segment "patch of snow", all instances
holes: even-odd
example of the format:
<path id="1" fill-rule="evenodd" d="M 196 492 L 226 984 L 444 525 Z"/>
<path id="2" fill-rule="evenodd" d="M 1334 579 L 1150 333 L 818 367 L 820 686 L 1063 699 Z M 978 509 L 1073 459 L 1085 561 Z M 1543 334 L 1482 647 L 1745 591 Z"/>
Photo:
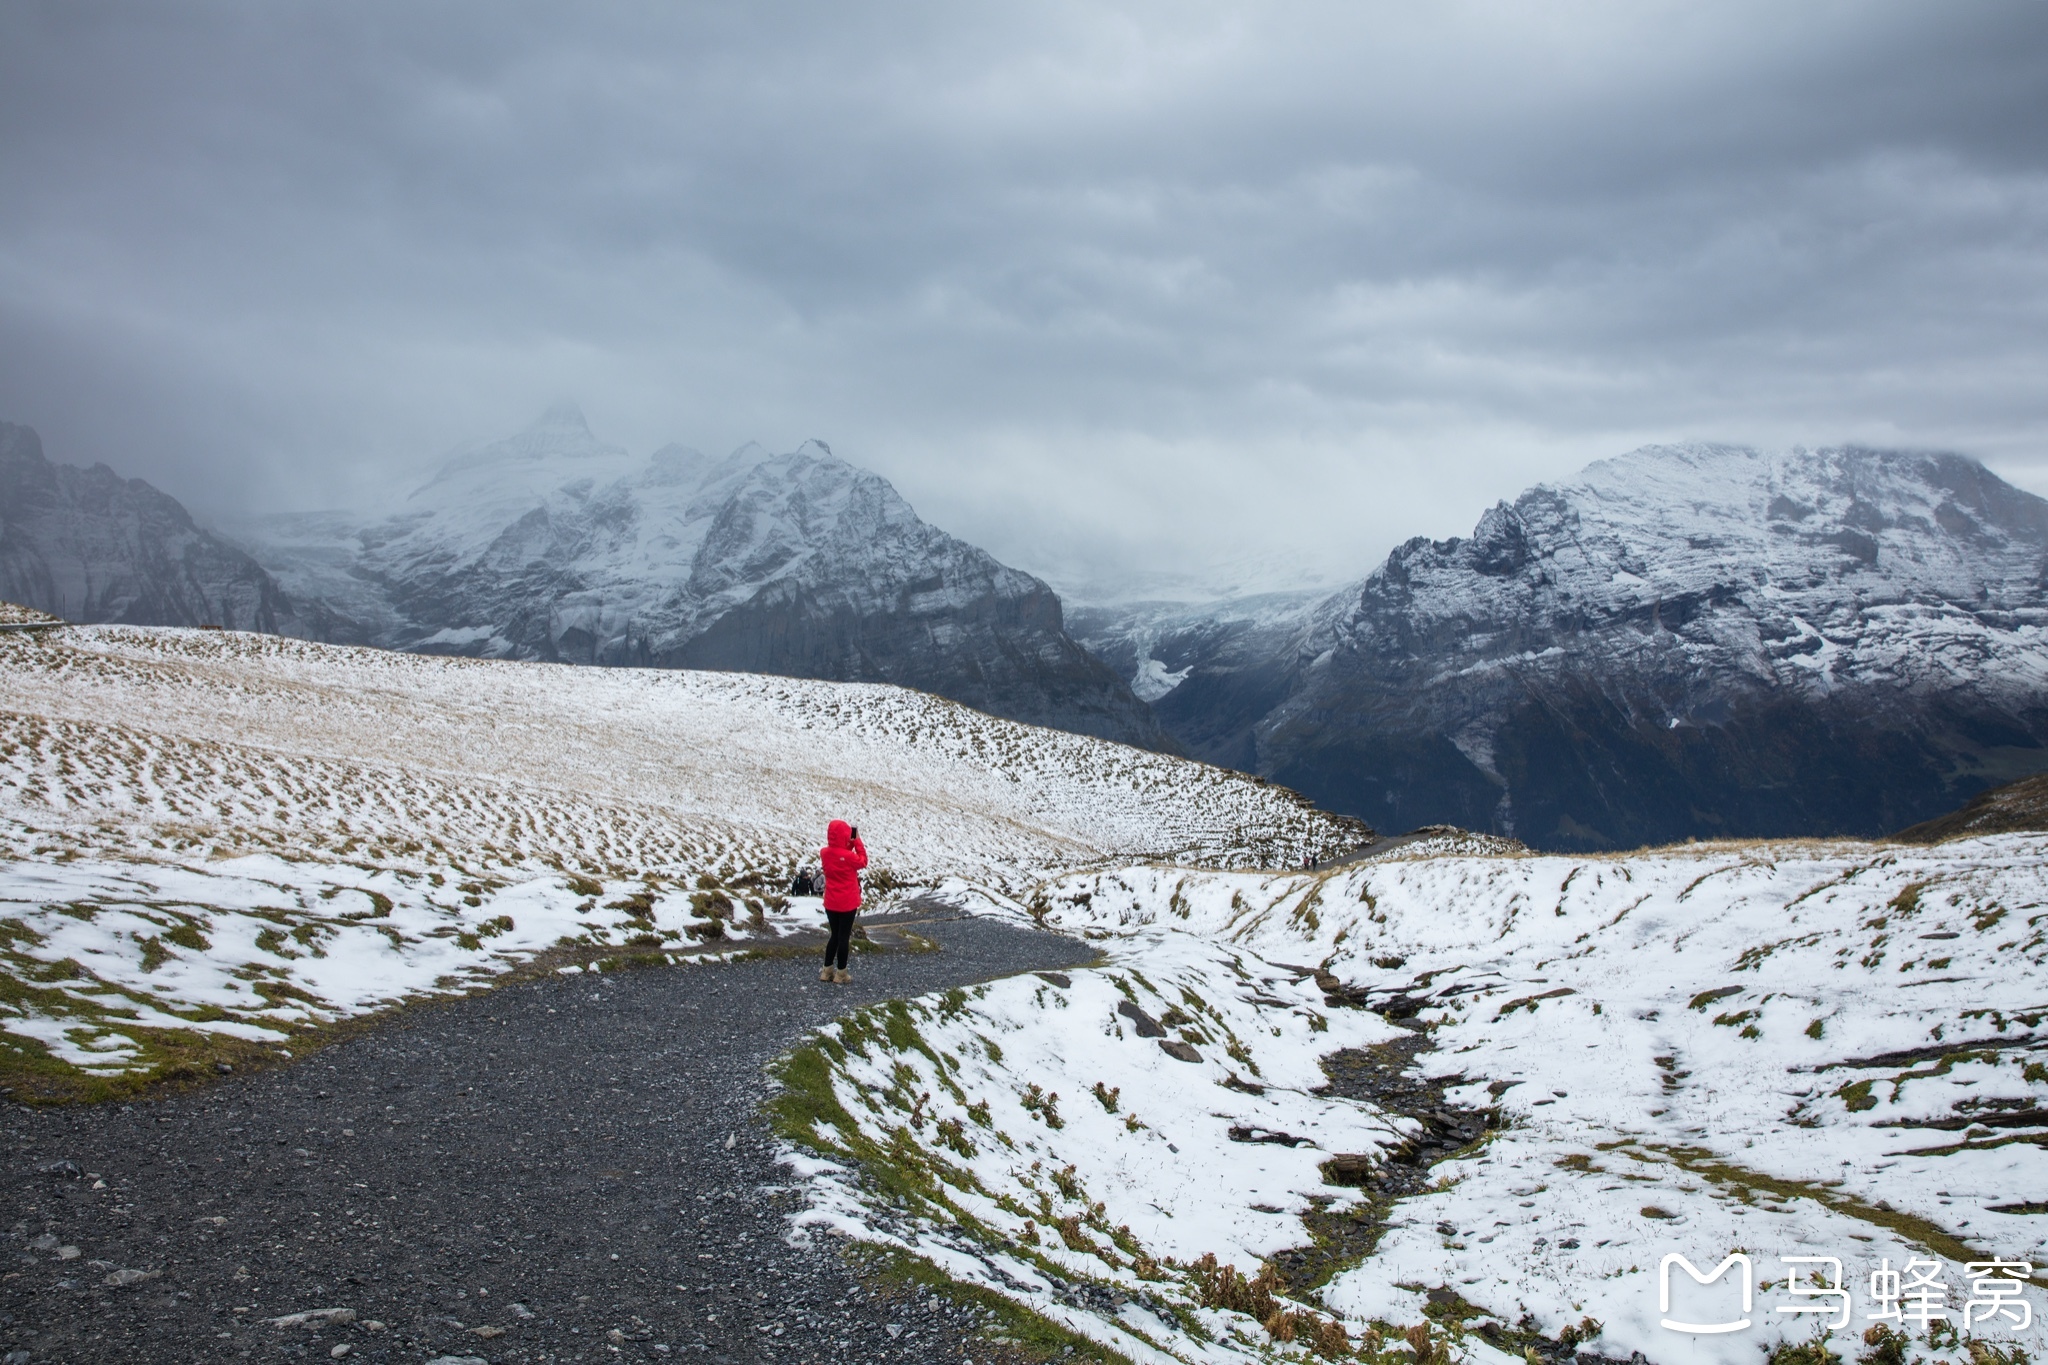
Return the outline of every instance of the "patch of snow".
<path id="1" fill-rule="evenodd" d="M 1138 670 L 1130 682 L 1133 693 L 1147 703 L 1155 702 L 1173 691 L 1192 672 L 1190 668 L 1169 671 L 1159 660 L 1146 656 L 1139 661 Z"/>

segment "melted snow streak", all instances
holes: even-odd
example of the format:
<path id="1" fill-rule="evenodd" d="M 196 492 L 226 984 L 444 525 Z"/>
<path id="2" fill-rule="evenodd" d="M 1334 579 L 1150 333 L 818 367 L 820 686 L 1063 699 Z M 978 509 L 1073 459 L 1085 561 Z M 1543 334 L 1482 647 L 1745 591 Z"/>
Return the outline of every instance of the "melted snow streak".
<path id="1" fill-rule="evenodd" d="M 1061 985 L 1035 977 L 909 1007 L 916 1034 L 839 1031 L 835 1094 L 857 1133 L 821 1128 L 814 1153 L 793 1155 L 819 1192 L 812 1218 L 856 1235 L 898 1241 L 1142 1359 L 1258 1359 L 1272 1344 L 1250 1318 L 1200 1307 L 1195 1275 L 1163 1264 L 1211 1252 L 1245 1270 L 1309 1236 L 1295 1218 L 1319 1198 L 1341 1214 L 1357 1192 L 1322 1184 L 1317 1166 L 1340 1152 L 1377 1160 L 1414 1131 L 1410 1119 L 1320 1092 L 1316 1057 L 1397 1035 L 1363 1000 L 1413 1018 L 1433 1045 L 1418 1063 L 1463 1110 L 1495 1108 L 1504 1127 L 1433 1166 L 1436 1185 L 1393 1206 L 1377 1247 L 1322 1287 L 1313 1310 L 1342 1317 L 1354 1342 L 1374 1323 L 1390 1339 L 1452 1293 L 1501 1329 L 1466 1336 L 1459 1351 L 1482 1362 L 1520 1354 L 1519 1323 L 1551 1339 L 1589 1314 L 1605 1325 L 1600 1354 L 1734 1364 L 1816 1328 L 1785 1289 L 1788 1256 L 1839 1257 L 1856 1306 L 1836 1350 L 1855 1355 L 1880 1260 L 1937 1262 L 1958 1320 L 1971 1293 L 1970 1262 L 2043 1259 L 2038 1198 L 2048 1175 L 2048 837 L 2009 834 L 1924 849 L 1854 843 L 1709 846 L 1598 858 L 1402 853 L 1318 877 L 1125 868 L 1056 880 L 1027 909 L 1040 922 L 1100 940 L 1110 964 Z M 1657 1298 L 1661 1258 L 1679 1252 L 1705 1272 L 1738 1249 L 1751 1256 L 1759 1285 L 1751 1328 L 1713 1337 L 1665 1330 Z M 847 1174 L 848 1156 L 921 1173 L 945 1216 L 910 1217 Z M 1690 1287 L 1680 1270 L 1673 1314 L 1710 1322 L 1733 1302 Z M 1963 1344 L 1915 1332 L 1914 1355 L 1972 1361 Z M 2000 1349 L 2015 1341 L 2011 1319 L 1971 1329 Z M 1166 1039 L 1140 1037 L 1126 1001 L 1166 1027 Z M 1319 965 L 1330 1002 L 1285 964 Z M 1184 1063 L 1160 1047 L 1179 1038 L 1201 1057 Z M 1044 1097 L 1056 1090 L 1063 1128 L 1048 1125 Z"/>
<path id="2" fill-rule="evenodd" d="M 1357 837 L 1348 826 L 1246 777 L 1101 741 L 1017 725 L 905 689 L 726 674 L 594 670 L 407 656 L 226 632 L 79 627 L 0 636 L 0 965 L 9 982 L 0 1027 L 33 1056 L 108 1075 L 160 1067 L 162 1031 L 263 1041 L 432 990 L 462 990 L 554 947 L 672 952 L 695 941 L 770 938 L 818 920 L 814 901 L 789 907 L 776 895 L 834 815 L 857 820 L 880 866 L 910 884 L 956 877 L 1014 891 L 1061 872 L 1152 855 L 1240 863 L 1332 852 Z"/>

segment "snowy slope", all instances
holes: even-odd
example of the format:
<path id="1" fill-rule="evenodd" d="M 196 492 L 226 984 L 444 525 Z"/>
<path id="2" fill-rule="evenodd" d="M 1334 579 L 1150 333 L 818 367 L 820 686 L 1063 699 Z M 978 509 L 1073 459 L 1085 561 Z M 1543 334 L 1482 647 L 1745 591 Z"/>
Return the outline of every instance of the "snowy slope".
<path id="1" fill-rule="evenodd" d="M 813 1221 L 904 1244 L 1142 1359 L 1258 1359 L 1271 1342 L 1254 1317 L 1204 1306 L 1202 1255 L 1235 1263 L 1246 1276 L 1350 1209 L 1380 1231 L 1320 1286 L 1298 1286 L 1294 1311 L 1396 1344 L 1406 1330 L 1463 1316 L 1458 1352 L 1477 1360 L 1559 1351 L 1563 1330 L 1596 1319 L 1603 1356 L 1737 1362 L 1819 1325 L 1786 1290 L 1787 1255 L 1835 1256 L 1855 1301 L 1847 1337 L 1870 1328 L 1869 1273 L 1916 1259 L 1936 1263 L 1958 1316 L 1971 1294 L 1971 1262 L 2048 1260 L 2038 1213 L 2048 1180 L 2048 837 L 2007 835 L 1924 848 L 1853 844 L 1711 845 L 1610 859 L 1403 853 L 1319 877 L 1135 868 L 1075 875 L 1046 887 L 1030 909 L 1039 922 L 1100 940 L 1111 962 L 1059 985 L 1027 978 L 909 1011 L 921 1044 L 903 1049 L 857 1029 L 826 1035 L 847 1050 L 832 1072 L 846 1120 L 802 1142 L 817 1195 Z M 1680 1252 L 1705 1272 L 1737 1249 L 1753 1257 L 1757 1307 L 1748 1328 L 1717 1336 L 1664 1329 L 1657 1284 L 1661 1258 Z M 1443 1097 L 1412 1108 L 1324 1092 L 1314 1057 L 1407 1034 L 1424 1040 L 1415 1071 L 1439 1079 Z M 1386 1173 L 1421 1147 L 1428 1180 L 1387 1206 L 1322 1179 L 1320 1163 L 1347 1153 Z M 878 1206 L 839 1170 L 850 1156 L 928 1172 L 932 1213 Z M 1735 1315 L 1681 1280 L 1674 1318 Z M 2008 1320 L 1973 1325 L 1990 1345 L 2037 1341 Z M 1971 1361 L 1954 1337 L 1937 1349 L 1915 1328 L 1915 1355 Z M 1419 1036 L 1341 1001 L 1363 999 L 1409 1019 Z M 1167 1026 L 1167 1040 L 1144 1039 L 1126 1000 Z M 1099 1288 L 1091 1297 L 1051 1286 L 1077 1274 Z M 1192 1044 L 1196 1061 L 1166 1056 L 1173 1039 Z M 1065 1126 L 1045 1121 L 1049 1091 Z"/>
<path id="2" fill-rule="evenodd" d="M 559 407 L 519 435 L 463 451 L 389 514 L 359 519 L 332 513 L 271 518 L 253 529 L 256 551 L 296 598 L 321 604 L 357 623 L 350 640 L 431 653 L 599 664 L 733 669 L 916 686 L 1009 717 L 1156 747 L 1173 747 L 1144 706 L 1064 631 L 1059 600 L 1045 584 L 924 523 L 886 480 L 835 457 L 821 441 L 778 456 L 750 444 L 719 461 L 676 445 L 639 460 L 597 439 L 574 407 Z"/>
<path id="3" fill-rule="evenodd" d="M 913 884 L 952 875 L 1019 889 L 1054 871 L 1143 856 L 1279 862 L 1356 842 L 1353 829 L 1245 776 L 1084 737 L 1010 724 L 932 696 L 888 687 L 682 671 L 606 670 L 426 657 L 223 632 L 74 627 L 0 635 L 0 926 L 10 975 L 34 986 L 0 1027 L 49 1047 L 62 1062 L 117 1072 L 161 1064 L 149 1034 L 174 1009 L 186 1028 L 232 1036 L 339 1017 L 424 989 L 498 972 L 567 936 L 594 948 L 773 935 L 795 924 L 774 897 L 835 815 L 858 822 L 879 867 Z"/>
<path id="4" fill-rule="evenodd" d="M 1389 829 L 1444 822 L 1508 833 L 1542 847 L 1616 847 L 1707 834 L 1884 833 L 1953 808 L 1978 788 L 2048 767 L 2048 505 L 1959 456 L 1846 449 L 1779 453 L 1705 445 L 1645 448 L 1493 508 L 1465 540 L 1408 542 L 1362 583 L 1330 597 L 1268 663 L 1265 689 L 1223 686 L 1205 699 L 1201 668 L 1170 695 L 1173 727 L 1209 758 L 1249 745 L 1259 771 Z"/>
<path id="5" fill-rule="evenodd" d="M 1102 969 L 1028 975 L 952 995 L 868 1011 L 821 1034 L 817 1056 L 831 1059 L 826 1117 L 799 1129 L 789 1162 L 808 1179 L 811 1208 L 796 1220 L 801 1228 L 907 1247 L 959 1279 L 999 1293 L 1136 1361 L 1257 1359 L 1266 1336 L 1258 1323 L 1203 1304 L 1188 1292 L 1184 1267 L 1213 1255 L 1255 1274 L 1260 1261 L 1306 1240 L 1300 1217 L 1312 1194 L 1339 1210 L 1364 1207 L 1360 1191 L 1322 1185 L 1316 1169 L 1332 1152 L 1379 1153 L 1405 1141 L 1406 1121 L 1316 1094 L 1320 1052 L 1381 1042 L 1398 1032 L 1370 1014 L 1330 1012 L 1317 992 L 1251 955 L 1183 934 L 1106 942 L 1114 963 Z M 857 1163 L 894 1169 L 922 1196 L 899 1204 L 853 1176 Z M 1138 1030 L 1200 1040 L 1184 1061 Z M 1232 1129 L 1308 1139 L 1305 1145 L 1233 1140 Z"/>

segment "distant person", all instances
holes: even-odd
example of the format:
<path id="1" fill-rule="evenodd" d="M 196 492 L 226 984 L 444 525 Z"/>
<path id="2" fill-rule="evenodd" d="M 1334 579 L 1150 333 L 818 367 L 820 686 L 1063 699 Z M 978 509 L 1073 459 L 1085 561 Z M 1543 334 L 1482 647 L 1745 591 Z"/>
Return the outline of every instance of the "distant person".
<path id="1" fill-rule="evenodd" d="M 827 845 L 819 851 L 824 880 L 823 906 L 831 929 L 819 980 L 845 984 L 851 980 L 847 963 L 856 914 L 863 900 L 859 872 L 867 866 L 868 858 L 856 828 L 837 818 L 829 823 Z"/>

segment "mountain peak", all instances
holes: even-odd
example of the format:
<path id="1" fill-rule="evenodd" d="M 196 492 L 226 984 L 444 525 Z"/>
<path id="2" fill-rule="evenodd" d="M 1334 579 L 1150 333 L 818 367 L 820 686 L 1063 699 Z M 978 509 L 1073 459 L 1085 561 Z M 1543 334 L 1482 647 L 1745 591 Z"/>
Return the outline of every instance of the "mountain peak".
<path id="1" fill-rule="evenodd" d="M 627 454 L 622 448 L 604 443 L 592 433 L 580 408 L 572 402 L 561 402 L 547 408 L 537 420 L 518 433 L 492 442 L 464 444 L 453 451 L 433 478 L 411 495 L 415 499 L 439 489 L 435 496 L 451 495 L 452 481 L 480 470 L 490 471 L 489 478 L 500 479 L 506 466 L 521 463 L 542 468 L 561 460 L 579 462 L 594 459 L 622 462 Z"/>
<path id="2" fill-rule="evenodd" d="M 587 438 L 592 436 L 587 421 L 579 405 L 572 401 L 563 400 L 552 404 L 527 429 L 526 434 L 554 434 L 577 435 Z"/>
<path id="3" fill-rule="evenodd" d="M 810 438 L 803 442 L 795 453 L 799 455 L 806 455 L 814 457 L 835 458 L 832 450 L 828 443 L 818 438 Z"/>
<path id="4" fill-rule="evenodd" d="M 74 622 L 188 626 L 207 625 L 295 634 L 307 627 L 272 576 L 242 549 L 198 527 L 182 503 L 142 479 L 125 478 L 101 463 L 85 468 L 48 461 L 34 429 L 0 421 L 0 547 L 0 612 L 8 601 Z"/>

